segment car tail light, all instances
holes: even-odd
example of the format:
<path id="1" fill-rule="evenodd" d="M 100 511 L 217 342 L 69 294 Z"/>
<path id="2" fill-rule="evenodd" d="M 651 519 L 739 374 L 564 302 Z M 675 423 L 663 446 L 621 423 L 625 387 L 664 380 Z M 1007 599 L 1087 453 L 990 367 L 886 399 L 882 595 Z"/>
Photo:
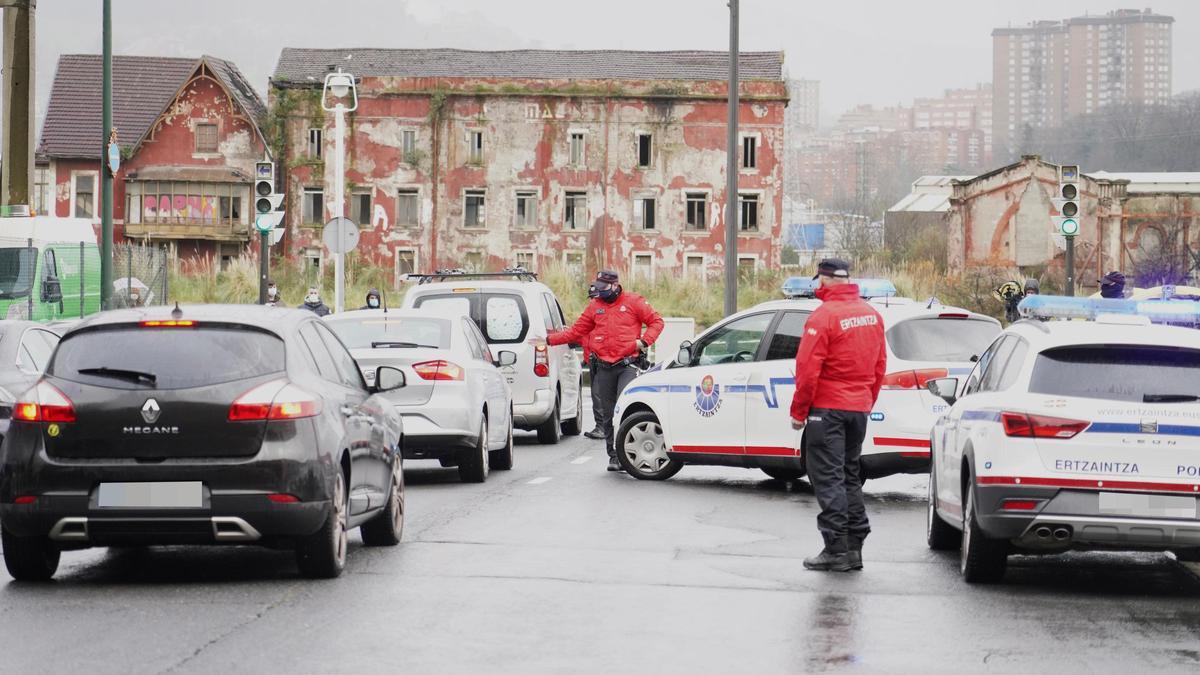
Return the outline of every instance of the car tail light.
<path id="1" fill-rule="evenodd" d="M 12 416 L 14 420 L 29 422 L 42 422 L 65 423 L 75 422 L 76 418 L 73 403 L 57 388 L 43 380 L 38 382 L 34 387 L 24 394 L 14 406 Z"/>
<path id="2" fill-rule="evenodd" d="M 459 365 L 445 360 L 437 360 L 414 364 L 411 366 L 418 376 L 425 380 L 444 381 L 462 381 L 464 378 L 464 371 Z"/>
<path id="3" fill-rule="evenodd" d="M 969 318 L 969 314 L 965 313 L 949 312 L 943 312 L 938 315 L 938 318 L 949 319 L 965 319 Z"/>
<path id="4" fill-rule="evenodd" d="M 16 505 L 28 505 L 36 503 L 38 497 L 31 495 L 23 495 L 15 498 L 13 502 Z"/>
<path id="5" fill-rule="evenodd" d="M 536 345 L 534 349 L 534 362 L 533 371 L 536 377 L 549 377 L 549 360 L 548 347 L 545 345 Z"/>
<path id="6" fill-rule="evenodd" d="M 1026 511 L 1035 510 L 1040 502 L 1037 500 L 1015 499 L 1005 499 L 1002 504 L 1002 510 L 1017 511 Z"/>
<path id="7" fill-rule="evenodd" d="M 229 421 L 258 421 L 298 419 L 316 416 L 321 410 L 321 400 L 285 380 L 276 380 L 255 387 L 236 399 L 230 408 L 228 415 Z"/>
<path id="8" fill-rule="evenodd" d="M 291 503 L 297 503 L 301 500 L 294 495 L 282 493 L 273 493 L 267 495 L 268 500 L 274 503 L 280 504 Z"/>
<path id="9" fill-rule="evenodd" d="M 947 377 L 949 373 L 947 369 L 921 369 L 923 370 L 900 371 L 888 374 L 883 378 L 882 389 L 896 390 L 913 389 L 924 389 L 929 381 Z"/>
<path id="10" fill-rule="evenodd" d="M 1062 418 L 1014 412 L 1001 412 L 1001 421 L 1006 435 L 1012 437 L 1025 437 L 1069 439 L 1081 432 L 1089 426 L 1090 422 Z"/>
<path id="11" fill-rule="evenodd" d="M 146 328 L 191 328 L 197 326 L 197 322 L 193 320 L 147 320 L 140 322 L 139 326 Z"/>

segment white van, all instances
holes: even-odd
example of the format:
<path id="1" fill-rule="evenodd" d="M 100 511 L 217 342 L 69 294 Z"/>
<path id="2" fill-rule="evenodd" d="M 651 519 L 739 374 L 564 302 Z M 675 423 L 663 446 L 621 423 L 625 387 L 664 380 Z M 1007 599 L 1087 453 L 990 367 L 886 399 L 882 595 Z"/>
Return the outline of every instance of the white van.
<path id="1" fill-rule="evenodd" d="M 583 429 L 582 366 L 579 358 L 570 346 L 533 346 L 527 343 L 530 338 L 543 338 L 551 331 L 563 330 L 566 321 L 559 302 L 550 288 L 537 280 L 535 274 L 521 270 L 498 273 L 466 273 L 459 271 L 440 272 L 430 275 L 408 275 L 415 284 L 405 294 L 403 308 L 435 308 L 441 312 L 458 312 L 472 317 L 493 349 L 517 353 L 517 362 L 513 365 L 501 366 L 501 370 L 511 387 L 515 428 L 537 431 L 539 442 L 546 444 L 558 443 L 562 435 L 579 435 Z"/>

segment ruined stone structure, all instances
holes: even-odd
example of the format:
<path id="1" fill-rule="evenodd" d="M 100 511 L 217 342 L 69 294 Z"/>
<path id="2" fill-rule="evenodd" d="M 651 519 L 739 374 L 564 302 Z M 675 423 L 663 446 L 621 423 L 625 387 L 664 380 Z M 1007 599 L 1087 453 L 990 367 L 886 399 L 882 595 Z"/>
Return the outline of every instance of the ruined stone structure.
<path id="1" fill-rule="evenodd" d="M 377 265 L 393 266 L 398 280 L 404 273 L 452 266 L 492 271 L 515 264 L 537 269 L 554 260 L 581 271 L 607 266 L 643 276 L 717 273 L 723 264 L 726 140 L 726 55 L 722 52 L 637 52 L 284 49 L 271 82 L 272 123 L 281 133 L 277 156 L 287 173 L 287 249 L 317 262 L 322 258 L 321 225 L 333 215 L 333 117 L 320 109 L 323 76 L 339 67 L 356 76 L 359 105 L 347 118 L 346 214 L 363 228 L 359 252 Z M 772 267 L 779 265 L 783 130 L 787 91 L 782 75 L 782 53 L 743 53 L 738 159 L 740 169 L 739 264 Z"/>

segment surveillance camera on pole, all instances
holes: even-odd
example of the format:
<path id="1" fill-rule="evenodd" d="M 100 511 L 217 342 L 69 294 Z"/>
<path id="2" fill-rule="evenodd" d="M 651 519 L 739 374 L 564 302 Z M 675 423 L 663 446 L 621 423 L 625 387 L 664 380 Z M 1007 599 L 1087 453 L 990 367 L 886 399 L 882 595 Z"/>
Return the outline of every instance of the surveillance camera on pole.
<path id="1" fill-rule="evenodd" d="M 1080 201 L 1081 195 L 1080 187 L 1081 173 L 1078 165 L 1060 165 L 1058 172 L 1058 181 L 1055 198 L 1051 201 L 1059 214 L 1053 218 L 1055 231 L 1064 237 L 1066 242 L 1065 258 L 1066 284 L 1066 295 L 1074 296 L 1074 239 L 1080 233 L 1081 213 Z"/>
<path id="2" fill-rule="evenodd" d="M 260 304 L 267 303 L 267 282 L 269 274 L 269 252 L 271 244 L 277 241 L 273 236 L 283 219 L 284 211 L 280 208 L 285 195 L 275 192 L 274 163 L 269 160 L 255 163 L 254 190 L 254 227 L 260 235 Z"/>

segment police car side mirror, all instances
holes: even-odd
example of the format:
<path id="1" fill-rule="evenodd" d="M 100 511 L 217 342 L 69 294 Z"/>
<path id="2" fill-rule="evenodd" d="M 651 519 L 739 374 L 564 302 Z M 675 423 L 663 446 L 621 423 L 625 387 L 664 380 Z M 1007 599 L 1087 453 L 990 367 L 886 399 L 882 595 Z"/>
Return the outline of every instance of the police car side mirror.
<path id="1" fill-rule="evenodd" d="M 953 405 L 956 400 L 956 394 L 958 386 L 958 378 L 940 378 L 928 381 L 926 387 L 931 393 L 947 402 L 947 404 Z"/>
<path id="2" fill-rule="evenodd" d="M 406 386 L 406 377 L 403 371 L 393 367 L 387 366 L 381 366 L 376 369 L 374 381 L 373 392 L 380 393 L 390 391 L 402 388 Z"/>
<path id="3" fill-rule="evenodd" d="M 692 353 L 691 348 L 693 344 L 689 341 L 684 341 L 680 346 L 674 363 L 679 366 L 687 366 L 691 365 L 692 357 Z"/>
<path id="4" fill-rule="evenodd" d="M 517 361 L 517 356 L 515 352 L 505 350 L 507 351 L 501 351 L 497 354 L 497 358 L 495 365 L 502 367 L 515 365 Z"/>

